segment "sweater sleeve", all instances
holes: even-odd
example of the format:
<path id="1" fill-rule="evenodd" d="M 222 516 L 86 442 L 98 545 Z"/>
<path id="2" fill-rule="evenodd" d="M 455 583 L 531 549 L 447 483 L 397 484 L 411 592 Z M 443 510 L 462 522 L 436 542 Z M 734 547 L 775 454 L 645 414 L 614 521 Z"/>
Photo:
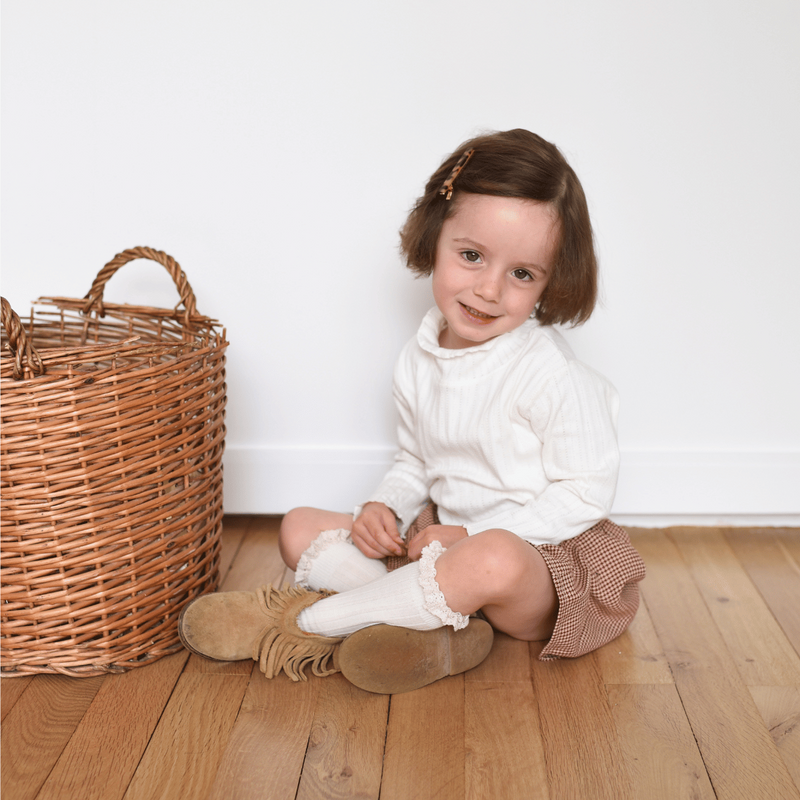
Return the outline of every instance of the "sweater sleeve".
<path id="1" fill-rule="evenodd" d="M 492 518 L 479 520 L 466 526 L 470 534 L 493 528 L 505 528 L 536 544 L 561 542 L 580 534 L 608 515 L 614 499 L 619 466 L 619 454 L 616 432 L 618 401 L 616 391 L 604 378 L 579 362 L 571 361 L 564 365 L 520 412 L 541 442 L 541 467 L 547 480 L 546 488 L 525 502 L 503 510 Z"/>
<path id="2" fill-rule="evenodd" d="M 429 499 L 430 484 L 415 431 L 416 402 L 408 349 L 401 354 L 395 369 L 393 385 L 393 394 L 398 413 L 398 448 L 394 464 L 367 502 L 382 502 L 390 508 L 398 518 L 400 531 L 403 535 L 425 506 Z"/>

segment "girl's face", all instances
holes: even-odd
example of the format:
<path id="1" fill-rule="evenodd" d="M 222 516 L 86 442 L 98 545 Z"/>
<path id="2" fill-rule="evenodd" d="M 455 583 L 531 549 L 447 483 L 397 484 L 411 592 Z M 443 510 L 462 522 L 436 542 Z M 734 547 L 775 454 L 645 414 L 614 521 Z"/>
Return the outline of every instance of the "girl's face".
<path id="1" fill-rule="evenodd" d="M 434 299 L 447 324 L 440 335 L 439 345 L 449 349 L 460 349 L 477 345 L 516 328 L 529 318 L 547 285 L 557 245 L 558 221 L 550 205 L 529 200 L 476 194 L 463 194 L 458 197 L 456 211 L 443 225 L 438 243 L 432 282 Z"/>

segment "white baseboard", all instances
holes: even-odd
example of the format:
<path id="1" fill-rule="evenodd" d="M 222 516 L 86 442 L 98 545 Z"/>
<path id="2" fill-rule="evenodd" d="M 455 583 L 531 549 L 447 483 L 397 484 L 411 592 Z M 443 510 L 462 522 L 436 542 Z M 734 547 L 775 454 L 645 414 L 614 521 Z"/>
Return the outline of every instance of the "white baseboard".
<path id="1" fill-rule="evenodd" d="M 295 507 L 306 506 L 349 512 L 372 492 L 393 462 L 394 450 L 388 447 L 366 448 L 262 447 L 226 447 L 224 458 L 224 501 L 226 513 L 282 514 Z"/>
<path id="2" fill-rule="evenodd" d="M 727 452 L 707 453 L 689 452 L 623 451 L 617 496 L 611 516 L 620 523 L 645 526 L 692 525 L 800 526 L 800 452 Z M 393 448 L 243 447 L 230 445 L 225 452 L 225 510 L 229 513 L 283 514 L 291 508 L 304 505 L 349 511 L 372 491 L 392 463 Z"/>
<path id="3" fill-rule="evenodd" d="M 715 514 L 697 515 L 676 514 L 672 515 L 633 515 L 611 513 L 610 518 L 619 525 L 626 528 L 653 528 L 657 529 L 673 527 L 716 527 L 727 528 L 736 527 L 759 528 L 800 528 L 800 514 L 788 515 L 719 515 Z"/>

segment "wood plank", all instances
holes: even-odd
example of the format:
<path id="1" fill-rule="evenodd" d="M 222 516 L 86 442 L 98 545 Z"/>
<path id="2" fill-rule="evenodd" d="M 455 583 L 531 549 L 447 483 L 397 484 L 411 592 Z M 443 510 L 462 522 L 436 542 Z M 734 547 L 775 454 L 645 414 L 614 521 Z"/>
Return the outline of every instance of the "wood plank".
<path id="1" fill-rule="evenodd" d="M 281 558 L 278 545 L 278 536 L 280 519 L 273 517 L 255 517 L 248 527 L 234 561 L 221 586 L 221 591 L 253 591 L 260 586 L 267 583 L 280 585 L 285 573 L 285 566 Z"/>
<path id="2" fill-rule="evenodd" d="M 503 633 L 495 631 L 492 649 L 483 663 L 464 674 L 465 682 L 531 682 L 529 646 L 527 642 L 517 640 Z"/>
<path id="3" fill-rule="evenodd" d="M 293 682 L 283 674 L 269 681 L 259 670 L 254 670 L 239 714 L 226 745 L 223 757 L 209 796 L 209 800 L 285 800 L 295 797 L 317 701 L 321 679 L 311 679 L 306 682 Z"/>
<path id="4" fill-rule="evenodd" d="M 191 654 L 186 664 L 184 671 L 185 674 L 199 673 L 213 675 L 237 675 L 249 677 L 253 671 L 256 663 L 252 660 L 248 660 L 231 662 L 212 660 L 195 654 Z"/>
<path id="5" fill-rule="evenodd" d="M 473 800 L 492 798 L 535 800 L 548 798 L 547 777 L 537 706 L 530 674 L 530 658 L 528 644 L 496 631 L 492 650 L 482 664 L 465 674 L 465 774 L 466 798 Z"/>
<path id="6" fill-rule="evenodd" d="M 465 795 L 464 719 L 464 675 L 459 675 L 443 679 L 412 692 L 392 696 L 391 701 L 385 753 L 381 800 L 463 800 Z"/>
<path id="7" fill-rule="evenodd" d="M 155 727 L 186 662 L 187 654 L 182 652 L 120 675 L 107 676 L 53 770 L 37 796 L 37 800 L 61 800 L 72 797 L 88 800 L 116 800 L 123 797 Z"/>
<path id="8" fill-rule="evenodd" d="M 676 529 L 671 530 L 669 535 L 683 557 L 712 617 L 724 640 L 746 685 L 751 686 L 785 686 L 800 685 L 800 659 L 719 529 Z"/>
<path id="9" fill-rule="evenodd" d="M 295 572 L 286 567 L 283 573 L 281 580 L 281 585 L 287 585 L 293 586 L 295 583 Z"/>
<path id="10" fill-rule="evenodd" d="M 16 677 L 12 678 L 6 677 L 0 679 L 0 722 L 4 719 L 24 692 L 28 687 L 33 679 L 33 675 L 29 675 L 24 677 Z"/>
<path id="11" fill-rule="evenodd" d="M 244 539 L 252 519 L 250 515 L 224 515 L 221 541 L 220 572 L 220 585 L 222 585 Z"/>
<path id="12" fill-rule="evenodd" d="M 465 783 L 467 800 L 483 800 L 487 798 L 502 798 L 506 800 L 545 800 L 549 798 L 547 774 L 536 700 L 531 683 L 523 681 L 494 682 L 473 680 L 465 683 L 465 752 L 466 756 Z"/>
<path id="13" fill-rule="evenodd" d="M 216 675 L 196 673 L 182 675 L 178 682 L 125 795 L 125 800 L 152 800 L 156 798 L 205 798 L 213 783 L 230 733 L 247 687 L 248 677 L 238 675 Z"/>
<path id="14" fill-rule="evenodd" d="M 675 686 L 671 684 L 647 685 L 611 685 L 607 687 L 612 713 L 626 763 L 631 776 L 634 797 L 650 800 L 675 800 L 679 798 L 692 798 L 696 800 L 714 800 L 715 796 Z"/>
<path id="15" fill-rule="evenodd" d="M 800 528 L 771 528 L 770 531 L 779 545 L 793 562 L 796 569 L 797 574 L 800 575 Z M 756 535 L 760 532 L 756 529 L 752 532 Z"/>
<path id="16" fill-rule="evenodd" d="M 36 796 L 106 678 L 102 676 L 80 679 L 57 675 L 37 675 L 13 707 L 4 721 L 1 734 L 2 766 L 0 793 L 4 800 L 29 800 Z"/>
<path id="17" fill-rule="evenodd" d="M 351 685 L 342 675 L 338 674 L 319 680 L 319 696 L 296 800 L 344 800 L 349 797 L 363 800 L 379 800 L 390 696 L 365 692 Z"/>
<path id="18" fill-rule="evenodd" d="M 783 535 L 769 530 L 732 529 L 725 532 L 725 536 L 753 582 L 756 586 L 796 652 L 800 655 L 800 565 L 794 560 L 792 540 L 796 539 L 798 534 Z"/>
<path id="19" fill-rule="evenodd" d="M 594 652 L 576 659 L 564 659 L 542 662 L 537 659 L 543 645 L 532 643 L 530 647 L 532 672 L 539 712 L 550 793 L 553 798 L 591 798 L 595 800 L 623 800 L 634 796 L 598 664 Z"/>
<path id="20" fill-rule="evenodd" d="M 748 687 L 777 747 L 796 785 L 800 788 L 800 687 Z"/>
<path id="21" fill-rule="evenodd" d="M 630 531 L 632 540 L 647 565 L 648 576 L 641 586 L 657 633 L 663 645 L 683 704 L 718 799 L 769 797 L 800 800 L 800 793 L 794 785 L 738 672 L 731 656 L 676 546 L 662 531 Z"/>
<path id="22" fill-rule="evenodd" d="M 637 614 L 628 629 L 619 637 L 596 651 L 596 659 L 605 684 L 673 684 L 673 678 L 662 647 L 653 627 L 652 621 L 644 599 L 642 597 Z"/>
<path id="23" fill-rule="evenodd" d="M 339 676 L 296 684 L 283 677 L 268 682 L 251 662 L 215 662 L 181 653 L 124 674 L 91 679 L 44 676 L 2 679 L 2 798 L 87 798 L 195 797 L 342 798 L 540 798 L 711 797 L 698 752 L 704 755 L 718 798 L 797 798 L 800 781 L 800 691 L 796 654 L 785 642 L 800 643 L 800 532 L 791 530 L 736 531 L 698 529 L 663 533 L 630 531 L 648 566 L 641 609 L 628 632 L 596 653 L 572 662 L 536 662 L 540 645 L 523 643 L 499 633 L 489 657 L 473 671 L 408 694 L 389 697 L 360 692 Z M 223 559 L 230 558 L 225 588 L 250 590 L 267 581 L 278 583 L 288 575 L 277 549 L 278 518 L 227 519 L 228 540 L 223 533 Z M 170 659 L 186 664 L 168 701 L 168 680 L 148 686 L 149 677 L 169 667 Z M 377 789 L 385 743 L 383 787 Z M 745 660 L 757 651 L 755 666 Z"/>

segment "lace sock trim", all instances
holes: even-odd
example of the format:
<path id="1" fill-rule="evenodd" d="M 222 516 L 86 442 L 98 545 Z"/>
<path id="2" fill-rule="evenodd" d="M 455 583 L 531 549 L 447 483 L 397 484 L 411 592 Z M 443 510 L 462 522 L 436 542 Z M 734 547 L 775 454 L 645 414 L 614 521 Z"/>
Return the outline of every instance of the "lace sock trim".
<path id="1" fill-rule="evenodd" d="M 313 562 L 323 551 L 336 544 L 349 541 L 350 532 L 346 529 L 334 529 L 321 532 L 319 535 L 303 553 L 299 559 L 295 573 L 295 585 L 308 587 L 307 582 L 311 571 Z"/>
<path id="2" fill-rule="evenodd" d="M 450 609 L 442 592 L 436 580 L 435 562 L 445 549 L 440 542 L 435 540 L 422 550 L 419 566 L 419 582 L 423 592 L 426 610 L 442 621 L 443 625 L 451 625 L 456 631 L 465 628 L 469 622 L 469 617 Z"/>

